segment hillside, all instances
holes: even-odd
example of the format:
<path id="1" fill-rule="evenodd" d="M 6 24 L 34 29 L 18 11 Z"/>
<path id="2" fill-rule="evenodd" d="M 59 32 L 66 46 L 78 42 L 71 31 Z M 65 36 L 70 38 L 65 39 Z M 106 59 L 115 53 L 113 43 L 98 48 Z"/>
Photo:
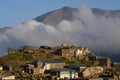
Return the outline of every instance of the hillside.
<path id="1" fill-rule="evenodd" d="M 27 54 L 24 50 L 23 48 L 22 50 L 18 50 L 15 54 L 10 54 L 0 57 L 0 65 L 12 65 L 15 69 L 16 70 L 20 69 L 20 66 L 25 65 L 25 64 L 34 60 L 51 60 L 59 58 L 55 55 L 50 54 L 52 55 L 49 54 L 45 54 L 44 52 L 45 51 L 40 49 L 39 52 L 34 53 L 36 54 Z"/>
<path id="2" fill-rule="evenodd" d="M 89 48 L 83 48 L 82 53 L 84 55 L 79 54 L 80 56 L 81 57 L 77 58 L 74 56 L 73 56 L 75 52 L 72 52 L 75 50 L 79 48 L 81 49 L 81 47 L 72 47 L 74 48 L 69 47 L 65 48 L 57 47 L 53 47 L 49 49 L 38 48 L 34 47 L 24 47 L 23 49 L 17 50 L 10 50 L 8 51 L 8 55 L 7 55 L 0 57 L 0 65 L 11 65 L 15 68 L 16 72 L 19 68 L 20 70 L 20 66 L 25 65 L 27 63 L 31 62 L 35 60 L 59 60 L 64 62 L 68 64 L 78 64 L 91 66 L 100 64 L 97 62 L 99 61 L 93 60 L 95 61 L 91 60 L 90 61 L 90 57 L 94 57 L 92 58 L 96 57 L 92 54 L 91 56 L 91 52 L 87 49 Z M 68 57 L 65 55 L 66 53 L 72 55 Z M 61 54 L 63 54 L 66 56 L 61 56 Z M 72 53 L 69 53 L 70 52 Z M 87 54 L 84 54 L 85 53 Z M 73 60 L 70 60 L 71 59 Z"/>

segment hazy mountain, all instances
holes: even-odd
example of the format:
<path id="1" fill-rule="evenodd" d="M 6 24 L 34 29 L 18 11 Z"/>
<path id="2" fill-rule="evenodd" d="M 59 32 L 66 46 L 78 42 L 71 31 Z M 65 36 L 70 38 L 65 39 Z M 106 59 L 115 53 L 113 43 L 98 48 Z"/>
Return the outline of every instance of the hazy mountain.
<path id="1" fill-rule="evenodd" d="M 65 6 L 66 7 L 64 7 L 60 9 L 54 10 L 39 16 L 33 19 L 39 22 L 42 22 L 46 24 L 52 25 L 56 25 L 63 20 L 67 20 L 71 21 L 74 17 L 74 13 L 75 15 L 77 11 L 78 12 L 77 8 L 73 8 Z M 116 18 L 120 18 L 120 10 L 104 10 L 96 8 L 92 8 L 92 10 L 95 15 L 104 16 L 108 18 L 112 18 L 112 17 Z M 6 30 L 11 28 L 9 27 L 3 27 L 5 28 L 0 28 L 0 32 L 4 32 Z"/>
<path id="2" fill-rule="evenodd" d="M 73 19 L 75 13 L 78 12 L 77 8 L 65 7 L 63 7 L 63 8 L 52 11 L 44 14 L 33 19 L 39 22 L 44 22 L 42 23 L 53 25 L 57 25 L 60 21 L 65 20 L 69 20 L 69 21 Z M 92 8 L 92 12 L 96 15 L 100 16 L 104 16 L 108 18 L 112 18 L 112 17 L 116 18 L 120 18 L 120 10 L 104 10 L 96 8 Z"/>
<path id="3" fill-rule="evenodd" d="M 0 34 L 5 32 L 6 30 L 11 29 L 13 28 L 11 27 L 3 27 L 5 28 L 0 28 Z"/>
<path id="4" fill-rule="evenodd" d="M 77 9 L 69 7 L 63 7 L 62 9 L 58 9 L 47 13 L 40 16 L 34 19 L 36 20 L 36 21 L 45 23 L 46 24 L 55 25 L 59 23 L 60 21 L 65 20 L 72 20 L 73 16 L 73 15 L 77 10 Z"/>

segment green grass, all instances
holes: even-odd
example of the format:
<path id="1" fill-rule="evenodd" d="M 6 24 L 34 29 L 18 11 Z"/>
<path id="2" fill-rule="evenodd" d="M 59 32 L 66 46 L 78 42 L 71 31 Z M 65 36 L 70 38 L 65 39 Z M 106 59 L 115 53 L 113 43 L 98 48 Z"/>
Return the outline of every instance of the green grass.
<path id="1" fill-rule="evenodd" d="M 21 60 L 25 61 L 29 61 L 33 58 L 32 57 L 31 55 L 27 55 L 23 54 Z"/>

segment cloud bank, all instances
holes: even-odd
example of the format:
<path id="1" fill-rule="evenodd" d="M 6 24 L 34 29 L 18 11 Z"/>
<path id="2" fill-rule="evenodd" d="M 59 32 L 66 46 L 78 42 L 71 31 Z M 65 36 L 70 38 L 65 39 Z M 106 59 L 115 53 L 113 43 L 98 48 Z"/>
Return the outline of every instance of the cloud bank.
<path id="1" fill-rule="evenodd" d="M 71 21 L 64 20 L 61 22 L 56 26 L 46 25 L 42 23 L 31 20 L 26 22 L 22 24 L 17 25 L 12 27 L 12 29 L 9 29 L 3 33 L 0 34 L 0 55 L 4 55 L 8 53 L 7 52 L 8 48 L 19 48 L 22 46 L 27 45 L 34 46 L 38 47 L 42 45 L 54 46 L 58 46 L 61 45 L 62 41 L 62 39 L 61 35 L 64 34 L 64 39 L 68 45 L 69 45 L 72 38 L 72 43 L 77 46 L 82 46 L 89 47 L 92 51 L 105 52 L 112 54 L 112 53 L 116 53 L 120 52 L 120 19 L 118 18 L 110 18 L 112 17 L 107 18 L 103 16 L 97 16 L 93 14 L 90 8 L 85 5 L 81 5 L 79 9 L 79 12 L 74 15 L 74 19 Z"/>

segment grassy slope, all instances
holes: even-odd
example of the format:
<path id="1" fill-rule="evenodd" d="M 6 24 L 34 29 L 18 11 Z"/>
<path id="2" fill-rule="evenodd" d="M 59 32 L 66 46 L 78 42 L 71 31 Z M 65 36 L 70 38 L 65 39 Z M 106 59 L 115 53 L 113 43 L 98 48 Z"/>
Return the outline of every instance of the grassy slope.
<path id="1" fill-rule="evenodd" d="M 19 69 L 20 69 L 20 66 L 25 64 L 34 60 L 51 60 L 57 58 L 57 56 L 55 55 L 50 55 L 43 53 L 45 52 L 40 52 L 33 54 L 26 54 L 23 52 L 18 52 L 15 54 L 6 55 L 1 57 L 0 58 L 0 64 L 3 65 L 12 65 L 14 68 Z"/>

